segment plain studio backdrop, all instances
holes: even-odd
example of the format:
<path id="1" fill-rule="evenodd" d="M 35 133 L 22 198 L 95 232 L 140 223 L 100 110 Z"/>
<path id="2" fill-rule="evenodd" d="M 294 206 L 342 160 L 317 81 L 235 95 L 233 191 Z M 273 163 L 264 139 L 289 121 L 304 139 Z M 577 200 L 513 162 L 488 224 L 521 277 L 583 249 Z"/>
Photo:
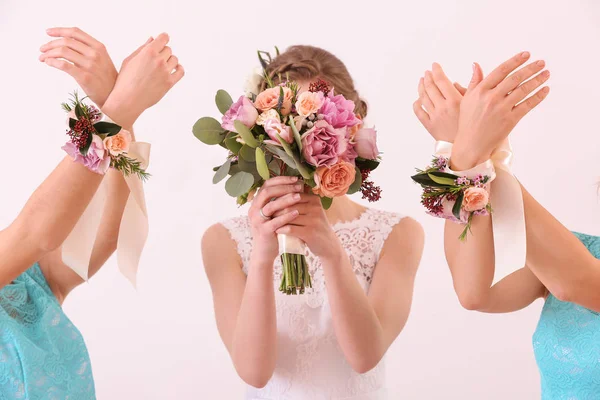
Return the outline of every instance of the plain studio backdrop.
<path id="1" fill-rule="evenodd" d="M 223 162 L 225 151 L 202 144 L 191 133 L 192 124 L 201 116 L 220 116 L 213 101 L 216 90 L 226 88 L 235 98 L 241 94 L 246 77 L 258 63 L 255 50 L 283 49 L 292 44 L 311 44 L 328 49 L 345 61 L 370 109 L 368 123 L 376 125 L 384 161 L 373 177 L 383 188 L 383 200 L 374 206 L 412 216 L 422 223 L 427 234 L 425 251 L 416 282 L 413 307 L 407 326 L 386 355 L 390 399 L 539 399 L 539 381 L 531 341 L 543 301 L 539 300 L 525 311 L 504 315 L 489 315 L 462 310 L 457 300 L 442 249 L 442 222 L 425 215 L 419 203 L 419 189 L 408 176 L 431 158 L 433 142 L 413 114 L 412 103 L 417 95 L 417 82 L 434 60 L 441 63 L 450 77 L 467 85 L 473 60 L 481 63 L 485 73 L 518 51 L 531 50 L 533 59 L 544 59 L 552 73 L 550 97 L 520 123 L 511 136 L 516 154 L 515 173 L 537 199 L 570 229 L 600 235 L 600 207 L 596 187 L 599 174 L 600 137 L 598 133 L 600 4 L 592 0 L 567 2 L 465 1 L 389 2 L 311 1 L 284 3 L 244 1 L 143 1 L 61 2 L 0 0 L 0 33 L 2 44 L 0 115 L 2 121 L 1 192 L 0 227 L 7 227 L 37 186 L 64 155 L 60 148 L 67 138 L 60 104 L 77 86 L 70 77 L 37 61 L 40 46 L 48 40 L 44 29 L 55 26 L 78 26 L 106 44 L 116 65 L 149 37 L 165 31 L 171 35 L 171 45 L 186 70 L 186 76 L 159 104 L 146 112 L 135 126 L 138 139 L 152 142 L 151 179 L 145 187 L 152 228 L 141 262 L 137 291 L 119 274 L 114 256 L 96 277 L 70 295 L 63 307 L 84 336 L 90 351 L 99 399 L 240 399 L 245 391 L 219 338 L 213 316 L 211 292 L 203 270 L 200 249 L 201 235 L 212 223 L 247 212 L 225 193 L 223 185 L 212 186 L 212 167 Z"/>

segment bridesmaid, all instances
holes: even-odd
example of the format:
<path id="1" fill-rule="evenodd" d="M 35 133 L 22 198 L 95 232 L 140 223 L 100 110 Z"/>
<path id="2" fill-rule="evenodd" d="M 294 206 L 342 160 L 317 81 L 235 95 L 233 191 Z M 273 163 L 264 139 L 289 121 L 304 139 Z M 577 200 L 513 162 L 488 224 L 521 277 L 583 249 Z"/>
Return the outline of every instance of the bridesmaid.
<path id="1" fill-rule="evenodd" d="M 61 304 L 70 291 L 84 281 L 62 261 L 61 246 L 85 211 L 101 183 L 105 180 L 108 188 L 108 198 L 89 264 L 88 276 L 94 275 L 115 250 L 121 220 L 129 193 L 122 174 L 110 169 L 104 176 L 94 172 L 66 156 L 31 196 L 14 222 L 0 233 L 0 381 L 0 399 L 96 399 L 89 356 L 82 336 L 62 311 Z M 83 89 L 98 106 L 117 123 L 129 130 L 142 112 L 160 100 L 165 94 L 183 75 L 183 70 L 166 45 L 169 39 L 164 33 L 142 46 L 127 59 L 118 74 L 103 44 L 76 28 L 57 28 L 48 30 L 48 35 L 59 38 L 42 46 L 40 60 L 73 76 Z"/>
<path id="2" fill-rule="evenodd" d="M 204 264 L 212 289 L 218 329 L 238 374 L 248 384 L 247 399 L 341 399 L 372 400 L 385 398 L 386 389 L 383 359 L 386 351 L 403 329 L 408 317 L 412 300 L 413 285 L 423 248 L 423 230 L 415 220 L 393 213 L 363 207 L 346 196 L 336 198 L 331 208 L 324 212 L 318 196 L 304 193 L 304 185 L 289 176 L 269 179 L 253 200 L 247 216 L 234 218 L 213 226 L 205 234 L 202 246 Z M 366 118 L 367 108 L 355 89 L 353 81 L 344 64 L 328 51 L 308 46 L 293 46 L 270 62 L 267 71 L 273 80 L 286 76 L 306 87 L 319 78 L 329 83 L 337 93 L 352 101 L 345 105 Z M 282 265 L 278 257 L 277 233 L 289 234 L 301 238 L 308 246 L 307 255 L 314 288 L 303 295 L 288 296 L 279 292 Z"/>
<path id="3" fill-rule="evenodd" d="M 504 313 L 516 311 L 528 306 L 538 298 L 545 298 L 545 304 L 533 340 L 534 351 L 541 376 L 543 400 L 571 399 L 576 400 L 600 399 L 600 237 L 571 232 L 538 203 L 521 184 L 526 228 L 526 265 L 492 286 L 495 264 L 491 216 L 478 216 L 473 219 L 472 234 L 465 243 L 456 240 L 463 226 L 446 221 L 445 249 L 456 292 L 461 303 L 467 309 L 490 313 Z M 546 86 L 524 101 L 527 96 L 545 83 L 550 75 L 548 71 L 541 72 L 546 64 L 540 60 L 509 75 L 530 58 L 527 51 L 514 57 L 504 63 L 484 79 L 480 67 L 475 63 L 473 78 L 463 98 L 463 90 L 452 85 L 439 65 L 434 64 L 432 72 L 428 71 L 419 84 L 420 97 L 415 104 L 415 113 L 435 139 L 455 142 L 450 162 L 454 171 L 465 171 L 489 159 L 493 150 L 503 142 L 520 119 L 544 100 L 550 90 Z"/>

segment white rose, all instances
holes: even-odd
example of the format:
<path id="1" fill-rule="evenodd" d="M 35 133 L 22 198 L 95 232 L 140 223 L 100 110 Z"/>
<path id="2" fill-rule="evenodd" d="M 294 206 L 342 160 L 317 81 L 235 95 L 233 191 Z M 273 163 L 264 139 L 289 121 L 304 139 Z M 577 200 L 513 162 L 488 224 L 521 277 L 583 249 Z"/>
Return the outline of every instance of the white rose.
<path id="1" fill-rule="evenodd" d="M 279 114 L 276 110 L 272 109 L 269 110 L 260 114 L 256 122 L 257 125 L 264 126 L 265 122 L 269 120 L 275 120 L 279 122 L 281 122 Z"/>
<path id="2" fill-rule="evenodd" d="M 250 97 L 251 94 L 257 95 L 259 93 L 259 89 L 263 79 L 262 73 L 262 69 L 258 68 L 255 68 L 251 75 L 249 75 L 247 79 L 245 84 L 244 89 L 246 96 Z"/>

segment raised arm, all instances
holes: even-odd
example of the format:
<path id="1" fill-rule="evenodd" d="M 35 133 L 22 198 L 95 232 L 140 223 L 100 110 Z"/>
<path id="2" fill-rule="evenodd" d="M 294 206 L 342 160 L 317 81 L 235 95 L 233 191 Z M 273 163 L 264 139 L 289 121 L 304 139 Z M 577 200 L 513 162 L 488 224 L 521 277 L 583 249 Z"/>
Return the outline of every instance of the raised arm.
<path id="1" fill-rule="evenodd" d="M 459 125 L 459 114 L 463 120 L 463 126 L 472 126 L 472 121 L 465 121 L 468 112 L 480 113 L 492 102 L 498 106 L 492 124 L 506 135 L 522 117 L 543 99 L 542 95 L 548 92 L 541 92 L 518 109 L 513 107 L 548 79 L 546 74 L 539 75 L 528 83 L 523 82 L 543 69 L 543 64 L 534 63 L 507 78 L 508 74 L 524 63 L 529 59 L 529 55 L 519 54 L 496 69 L 482 86 L 483 74 L 478 64 L 474 64 L 473 78 L 466 95 L 466 90 L 452 84 L 438 64 L 433 64 L 433 72 L 427 71 L 419 86 L 419 97 L 414 106 L 417 117 L 436 140 L 456 141 L 451 159 L 454 169 L 458 170 L 471 168 L 462 161 L 462 154 L 471 154 L 461 148 L 461 139 L 456 138 Z M 453 279 L 454 287 L 461 305 L 467 309 L 488 312 L 511 312 L 524 308 L 536 299 L 545 295 L 546 291 L 544 286 L 528 267 L 524 266 L 492 286 L 495 271 L 493 237 L 491 226 L 491 216 L 476 216 L 473 221 L 471 234 L 466 242 L 462 242 L 457 239 L 464 227 L 453 222 L 446 222 L 445 231 L 445 247 L 446 257 Z M 493 142 L 486 154 L 473 161 L 471 167 L 487 159 L 498 142 Z M 513 87 L 507 90 L 497 85 L 504 80 Z M 501 96 L 492 90 L 506 90 Z M 506 94 L 510 91 L 514 94 L 512 98 Z M 493 83 L 489 83 L 489 79 L 497 79 Z M 516 110 L 520 114 L 508 114 Z M 464 139 L 471 143 L 475 139 Z"/>
<path id="2" fill-rule="evenodd" d="M 300 201 L 298 193 L 303 190 L 303 185 L 297 183 L 297 178 L 285 177 L 276 177 L 267 181 L 253 201 L 249 213 L 253 236 L 252 249 L 247 278 L 242 269 L 242 261 L 236 251 L 237 246 L 225 228 L 219 224 L 213 226 L 205 233 L 202 243 L 202 250 L 204 265 L 212 290 L 217 327 L 223 342 L 229 352 L 238 375 L 249 385 L 260 388 L 266 385 L 274 372 L 277 355 L 277 335 L 273 265 L 278 252 L 278 243 L 275 230 L 297 218 L 297 213 L 290 211 L 270 220 L 265 219 L 259 214 L 262 208 L 264 216 L 271 216 L 283 209 L 290 207 Z M 278 199 L 270 202 L 273 197 Z"/>
<path id="3" fill-rule="evenodd" d="M 280 229 L 278 233 L 291 235 L 302 239 L 322 262 L 335 333 L 347 361 L 356 372 L 365 373 L 376 366 L 404 327 L 411 307 L 414 279 L 421 258 L 424 240 L 421 226 L 414 220 L 406 218 L 395 227 L 386 242 L 376 267 L 369 293 L 365 293 L 357 279 L 349 258 L 328 222 L 318 196 L 310 195 L 303 195 L 304 202 L 293 208 L 298 210 L 300 215 L 293 223 Z"/>

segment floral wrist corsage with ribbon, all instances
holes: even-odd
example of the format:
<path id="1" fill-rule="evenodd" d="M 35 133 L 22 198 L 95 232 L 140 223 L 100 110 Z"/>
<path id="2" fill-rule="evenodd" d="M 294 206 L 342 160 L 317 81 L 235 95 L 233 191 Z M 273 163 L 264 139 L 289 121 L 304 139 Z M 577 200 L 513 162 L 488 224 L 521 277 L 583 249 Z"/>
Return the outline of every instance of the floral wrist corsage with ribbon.
<path id="1" fill-rule="evenodd" d="M 410 178 L 424 188 L 421 197 L 421 203 L 427 210 L 427 214 L 446 219 L 466 225 L 458 239 L 465 241 L 470 230 L 473 217 L 477 215 L 490 215 L 492 211 L 489 192 L 490 184 L 495 179 L 495 171 L 491 164 L 476 167 L 469 171 L 455 172 L 449 169 L 449 160 L 446 156 L 434 156 L 432 163 L 424 170 L 417 169 L 418 173 Z"/>
<path id="2" fill-rule="evenodd" d="M 129 149 L 133 139 L 131 133 L 113 122 L 101 113 L 96 107 L 84 103 L 85 98 L 81 99 L 75 91 L 69 103 L 63 103 L 62 107 L 68 114 L 68 127 L 67 134 L 71 139 L 61 148 L 72 157 L 74 161 L 82 164 L 92 171 L 99 174 L 105 174 L 110 167 L 122 172 L 125 176 L 137 175 L 143 182 L 150 176 L 145 170 L 139 160 L 128 156 Z"/>

